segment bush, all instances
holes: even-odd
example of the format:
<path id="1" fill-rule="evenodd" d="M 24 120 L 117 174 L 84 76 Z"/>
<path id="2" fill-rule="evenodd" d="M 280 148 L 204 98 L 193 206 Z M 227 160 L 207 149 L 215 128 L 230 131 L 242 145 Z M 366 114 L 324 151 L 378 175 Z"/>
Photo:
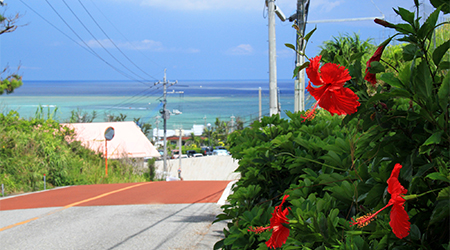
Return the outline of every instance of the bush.
<path id="1" fill-rule="evenodd" d="M 17 112 L 12 111 L 6 115 L 0 114 L 0 183 L 5 184 L 6 193 L 8 194 L 32 191 L 43 189 L 43 176 L 46 175 L 47 187 L 103 183 L 115 183 L 145 181 L 144 177 L 133 174 L 132 167 L 119 161 L 109 161 L 112 170 L 108 172 L 108 177 L 104 177 L 105 169 L 105 162 L 101 155 L 83 147 L 80 142 L 66 139 L 72 138 L 74 132 L 65 127 L 61 127 L 59 123 L 50 118 L 46 120 L 40 117 L 29 120 L 22 119 Z"/>
<path id="2" fill-rule="evenodd" d="M 215 248 L 232 249 L 267 249 L 272 236 L 282 227 L 289 229 L 289 237 L 280 243 L 282 249 L 449 249 L 450 181 L 450 79 L 448 72 L 450 63 L 444 57 L 450 47 L 450 39 L 446 39 L 434 49 L 430 46 L 433 31 L 442 24 L 435 25 L 441 8 L 437 8 L 421 25 L 418 15 L 400 7 L 396 11 L 406 23 L 396 24 L 378 21 L 383 25 L 398 31 L 399 40 L 407 43 L 401 47 L 404 63 L 389 72 L 383 68 L 394 65 L 377 60 L 369 64 L 368 73 L 377 75 L 384 84 L 365 82 L 359 68 L 361 64 L 359 57 L 348 64 L 352 78 L 343 85 L 358 94 L 360 106 L 357 111 L 342 118 L 321 110 L 310 120 L 312 112 L 294 114 L 288 113 L 289 120 L 281 119 L 277 116 L 267 117 L 248 128 L 229 135 L 230 150 L 234 158 L 239 159 L 240 178 L 217 220 L 229 220 L 228 228 L 224 229 L 225 239 L 216 243 Z M 286 197 L 287 220 L 286 224 L 275 205 L 279 205 L 282 197 Z M 392 36 L 379 47 L 383 49 L 393 38 Z M 399 227 L 407 233 L 399 233 Z M 275 224 L 279 229 L 272 229 Z"/>

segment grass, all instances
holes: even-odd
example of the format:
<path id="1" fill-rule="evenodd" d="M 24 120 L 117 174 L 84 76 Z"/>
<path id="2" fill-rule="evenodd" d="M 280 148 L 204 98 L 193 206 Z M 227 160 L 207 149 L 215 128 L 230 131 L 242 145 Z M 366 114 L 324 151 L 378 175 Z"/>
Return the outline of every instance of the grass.
<path id="1" fill-rule="evenodd" d="M 108 176 L 105 176 L 105 160 L 101 155 L 83 147 L 80 142 L 71 140 L 74 136 L 73 131 L 60 126 L 58 122 L 49 117 L 45 118 L 41 115 L 29 120 L 22 119 L 17 112 L 13 111 L 6 115 L 0 113 L 0 184 L 4 184 L 6 195 L 42 190 L 44 186 L 44 173 L 46 177 L 46 185 L 47 189 L 59 186 L 116 183 L 122 183 L 143 182 L 151 180 L 152 173 L 136 174 L 131 159 L 108 160 Z"/>

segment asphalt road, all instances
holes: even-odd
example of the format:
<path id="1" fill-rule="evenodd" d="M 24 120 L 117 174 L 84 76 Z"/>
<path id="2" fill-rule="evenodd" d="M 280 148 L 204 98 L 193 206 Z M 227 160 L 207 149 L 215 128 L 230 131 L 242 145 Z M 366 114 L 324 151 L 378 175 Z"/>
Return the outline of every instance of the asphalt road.
<path id="1" fill-rule="evenodd" d="M 221 211 L 217 202 L 229 181 L 183 181 L 181 182 L 160 182 L 125 184 L 75 186 L 36 193 L 0 200 L 0 249 L 212 249 L 214 243 L 222 237 L 221 231 L 225 227 L 224 223 L 210 224 Z"/>

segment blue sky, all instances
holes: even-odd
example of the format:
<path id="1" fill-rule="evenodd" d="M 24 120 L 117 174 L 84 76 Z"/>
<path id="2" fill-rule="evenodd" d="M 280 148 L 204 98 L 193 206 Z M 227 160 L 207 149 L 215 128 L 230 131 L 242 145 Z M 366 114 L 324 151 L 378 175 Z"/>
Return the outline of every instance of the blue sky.
<path id="1" fill-rule="evenodd" d="M 24 25 L 12 33 L 0 35 L 1 61 L 2 68 L 8 65 L 13 69 L 21 64 L 20 72 L 26 80 L 128 80 L 153 81 L 162 79 L 164 68 L 167 68 L 168 80 L 211 80 L 268 79 L 268 20 L 264 0 L 64 0 L 7 0 L 3 0 L 8 6 L 1 8 L 7 15 L 22 14 L 19 24 Z M 400 21 L 391 8 L 399 6 L 413 10 L 414 0 L 311 0 L 308 21 L 318 20 L 386 16 L 387 21 L 396 22 Z M 315 56 L 323 42 L 341 34 L 357 32 L 362 39 L 373 38 L 375 43 L 379 43 L 393 33 L 370 21 L 307 24 L 307 32 L 317 26 L 318 29 L 311 39 L 307 52 L 309 57 Z M 285 47 L 284 43 L 295 43 L 295 31 L 289 22 L 281 22 L 278 18 L 276 22 L 277 60 L 278 79 L 291 79 L 295 60 L 294 52 Z M 276 5 L 288 16 L 295 12 L 297 0 L 277 0 Z M 429 1 L 425 0 L 425 12 L 431 12 Z M 57 13 L 66 21 L 70 28 L 64 23 Z M 67 35 L 65 35 L 48 23 L 49 22 Z M 87 46 L 92 49 L 92 53 L 88 51 Z M 31 9 L 22 3 L 29 5 Z M 43 20 L 40 15 L 48 21 Z"/>

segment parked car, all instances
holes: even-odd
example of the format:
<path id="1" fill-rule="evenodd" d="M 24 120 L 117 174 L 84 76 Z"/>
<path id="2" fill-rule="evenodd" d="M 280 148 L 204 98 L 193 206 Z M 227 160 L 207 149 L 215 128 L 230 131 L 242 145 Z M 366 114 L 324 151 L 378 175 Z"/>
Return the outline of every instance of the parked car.
<path id="1" fill-rule="evenodd" d="M 201 150 L 202 150 L 202 154 L 205 156 L 208 155 L 212 155 L 213 149 L 212 147 L 202 147 Z"/>
<path id="2" fill-rule="evenodd" d="M 213 155 L 229 155 L 229 152 L 225 149 L 216 149 L 213 151 Z"/>
<path id="3" fill-rule="evenodd" d="M 197 152 L 194 150 L 187 150 L 186 153 L 188 157 L 194 157 L 194 156 Z"/>
<path id="4" fill-rule="evenodd" d="M 192 156 L 194 157 L 203 157 L 203 154 L 199 153 L 197 153 Z"/>
<path id="5" fill-rule="evenodd" d="M 179 155 L 175 155 L 171 158 L 174 159 L 179 159 Z M 187 158 L 189 157 L 185 154 L 183 154 L 182 153 L 181 158 Z"/>
<path id="6" fill-rule="evenodd" d="M 179 157 L 179 150 L 175 150 L 177 149 L 173 150 L 172 151 L 172 155 L 171 159 L 178 159 Z M 182 153 L 181 158 L 187 158 L 189 157 L 185 154 L 183 154 Z"/>

